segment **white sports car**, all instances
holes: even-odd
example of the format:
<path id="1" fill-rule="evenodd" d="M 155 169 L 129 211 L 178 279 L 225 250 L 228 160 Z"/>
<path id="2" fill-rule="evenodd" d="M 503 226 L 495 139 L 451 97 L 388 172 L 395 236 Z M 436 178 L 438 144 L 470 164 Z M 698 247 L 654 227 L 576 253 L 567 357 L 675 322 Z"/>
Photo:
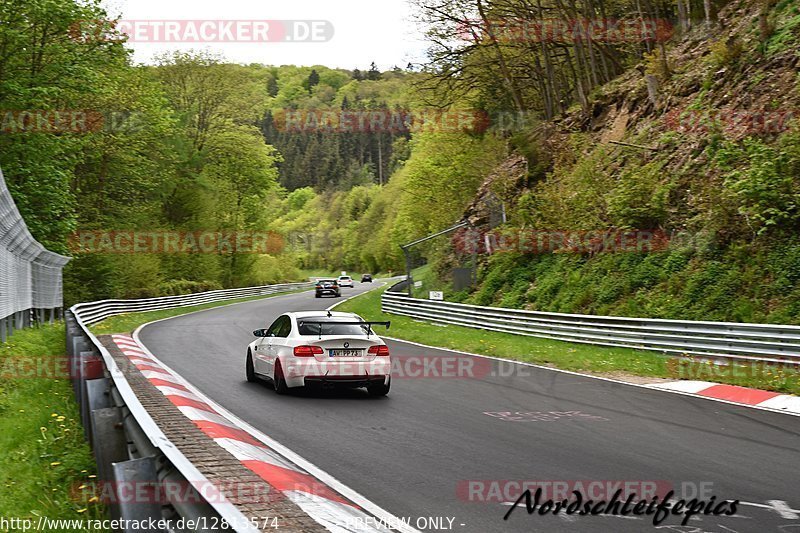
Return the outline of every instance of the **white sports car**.
<path id="1" fill-rule="evenodd" d="M 246 379 L 252 382 L 261 377 L 270 380 L 279 394 L 284 394 L 291 388 L 311 385 L 357 387 L 366 387 L 370 395 L 383 396 L 389 393 L 391 376 L 391 364 L 388 347 L 372 330 L 373 325 L 385 325 L 387 330 L 391 322 L 370 322 L 353 313 L 322 311 L 285 312 L 266 329 L 258 329 L 253 332 L 258 339 L 250 343 L 247 350 L 246 363 Z"/>

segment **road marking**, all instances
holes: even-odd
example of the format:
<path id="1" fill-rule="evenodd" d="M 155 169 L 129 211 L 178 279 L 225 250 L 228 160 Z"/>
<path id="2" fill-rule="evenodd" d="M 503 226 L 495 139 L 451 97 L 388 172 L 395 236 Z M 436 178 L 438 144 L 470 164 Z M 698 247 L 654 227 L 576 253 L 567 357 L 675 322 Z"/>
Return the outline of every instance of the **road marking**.
<path id="1" fill-rule="evenodd" d="M 800 519 L 800 510 L 791 508 L 787 502 L 782 500 L 768 500 L 766 505 L 762 504 L 747 502 L 740 502 L 740 504 L 755 507 L 762 508 L 774 511 L 779 514 L 782 518 L 795 520 Z"/>
<path id="2" fill-rule="evenodd" d="M 613 518 L 620 518 L 624 519 L 637 520 L 641 519 L 641 517 L 635 516 L 627 516 L 610 514 L 610 515 L 605 514 L 601 514 L 600 517 Z"/>
<path id="3" fill-rule="evenodd" d="M 550 422 L 567 418 L 573 420 L 584 420 L 609 421 L 609 419 L 602 417 L 585 413 L 578 411 L 570 411 L 526 412 L 518 411 L 514 412 L 506 411 L 501 412 L 483 412 L 483 414 L 506 421 L 517 422 Z"/>

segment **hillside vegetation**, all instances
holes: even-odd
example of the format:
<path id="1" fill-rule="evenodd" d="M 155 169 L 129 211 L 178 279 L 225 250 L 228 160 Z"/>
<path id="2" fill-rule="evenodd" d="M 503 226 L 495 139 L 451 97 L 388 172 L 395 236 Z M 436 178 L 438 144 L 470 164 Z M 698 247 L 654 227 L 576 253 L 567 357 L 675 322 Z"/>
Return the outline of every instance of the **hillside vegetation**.
<path id="1" fill-rule="evenodd" d="M 432 263 L 427 285 L 445 288 L 448 299 L 556 311 L 798 323 L 800 243 L 797 239 L 800 138 L 797 122 L 800 9 L 790 0 L 581 1 L 528 3 L 515 0 L 437 2 L 414 0 L 431 44 L 427 64 L 379 69 L 375 64 L 352 69 L 234 64 L 204 51 L 167 54 L 150 66 L 135 66 L 114 30 L 75 32 L 77 22 L 107 18 L 98 4 L 61 0 L 18 0 L 1 6 L 0 43 L 9 53 L 0 58 L 0 104 L 6 111 L 0 143 L 0 166 L 31 232 L 49 248 L 75 256 L 64 274 L 67 303 L 98 298 L 150 296 L 294 280 L 310 270 L 400 271 L 405 267 L 399 245 L 468 218 L 476 231 L 521 236 L 526 232 L 647 230 L 661 232 L 671 240 L 668 249 L 650 253 L 556 250 L 539 253 L 518 249 L 474 256 L 457 237 L 434 240 L 414 250 L 414 264 Z M 127 230 L 258 234 L 270 243 L 261 253 L 120 253 L 77 246 L 75 232 L 112 233 Z M 328 128 L 308 119 L 324 114 L 433 112 L 465 112 L 476 119 L 475 128 Z M 86 109 L 103 118 L 94 128 L 58 131 L 27 130 L 15 122 L 15 112 L 30 110 Z M 579 22 L 584 20 L 631 21 L 622 37 L 586 39 Z M 470 267 L 477 260 L 479 286 L 457 292 L 451 289 L 453 267 Z M 572 33 L 540 36 L 534 30 L 545 22 L 570 25 Z M 498 225 L 501 201 L 506 222 Z M 657 21 L 648 31 L 641 21 Z"/>
<path id="2" fill-rule="evenodd" d="M 660 76 L 656 96 L 649 94 L 644 72 L 657 70 L 652 58 L 599 88 L 592 95 L 589 114 L 577 109 L 555 121 L 519 134 L 524 140 L 515 142 L 528 159 L 522 169 L 512 161 L 489 176 L 467 214 L 478 223 L 486 220 L 486 208 L 481 199 L 491 194 L 504 198 L 509 222 L 494 232 L 519 238 L 533 231 L 602 231 L 618 229 L 657 229 L 672 238 L 664 251 L 641 253 L 604 251 L 533 253 L 513 249 L 481 257 L 478 290 L 453 294 L 452 299 L 474 303 L 551 311 L 708 320 L 800 323 L 800 240 L 796 237 L 800 218 L 800 130 L 798 124 L 800 45 L 800 8 L 790 1 L 767 7 L 750 2 L 732 2 L 720 11 L 718 28 L 710 39 L 705 28 L 694 29 L 666 48 L 670 76 Z M 441 286 L 447 284 L 449 267 L 465 259 L 449 252 L 436 263 Z M 765 12 L 771 30 L 765 38 L 758 22 Z"/>

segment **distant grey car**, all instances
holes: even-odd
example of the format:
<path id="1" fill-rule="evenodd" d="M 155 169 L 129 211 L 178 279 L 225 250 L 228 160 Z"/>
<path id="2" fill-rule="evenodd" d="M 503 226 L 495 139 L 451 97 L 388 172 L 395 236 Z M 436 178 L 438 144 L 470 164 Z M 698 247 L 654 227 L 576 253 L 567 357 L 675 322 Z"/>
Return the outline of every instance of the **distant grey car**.
<path id="1" fill-rule="evenodd" d="M 341 296 L 339 285 L 337 279 L 321 279 L 316 282 L 315 287 L 315 297 L 319 298 L 323 296 L 332 296 L 337 297 Z"/>

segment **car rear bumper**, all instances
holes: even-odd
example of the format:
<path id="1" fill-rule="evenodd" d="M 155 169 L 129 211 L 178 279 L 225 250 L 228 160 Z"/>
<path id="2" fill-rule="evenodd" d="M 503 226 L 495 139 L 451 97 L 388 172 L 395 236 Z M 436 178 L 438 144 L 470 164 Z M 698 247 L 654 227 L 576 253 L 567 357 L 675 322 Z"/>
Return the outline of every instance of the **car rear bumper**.
<path id="1" fill-rule="evenodd" d="M 304 377 L 304 386 L 333 387 L 337 386 L 346 387 L 367 387 L 373 385 L 386 384 L 388 380 L 388 376 L 371 376 L 367 377 L 361 376 L 332 376 L 328 377 L 314 376 Z"/>
<path id="2" fill-rule="evenodd" d="M 313 360 L 309 361 L 299 361 L 295 359 L 286 363 L 285 376 L 288 387 L 298 387 L 308 385 L 334 385 L 358 387 L 379 383 L 387 383 L 391 374 L 391 363 L 388 357 L 380 357 L 371 361 L 357 362 L 338 361 L 334 362 Z"/>

